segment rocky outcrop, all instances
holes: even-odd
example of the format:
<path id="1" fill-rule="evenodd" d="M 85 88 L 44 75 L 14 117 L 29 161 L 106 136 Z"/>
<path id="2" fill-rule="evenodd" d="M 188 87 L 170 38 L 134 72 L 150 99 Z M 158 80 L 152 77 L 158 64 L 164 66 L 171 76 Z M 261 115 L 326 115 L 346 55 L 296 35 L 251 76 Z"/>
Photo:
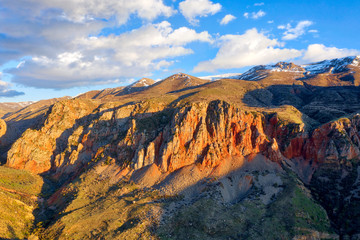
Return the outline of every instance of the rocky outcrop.
<path id="1" fill-rule="evenodd" d="M 130 167 L 136 170 L 155 163 L 162 172 L 171 172 L 188 165 L 196 163 L 203 167 L 215 167 L 224 159 L 233 156 L 245 156 L 256 153 L 262 153 L 273 161 L 279 162 L 285 157 L 289 159 L 300 158 L 312 164 L 319 164 L 330 161 L 350 160 L 359 156 L 360 141 L 358 132 L 360 116 L 356 115 L 351 119 L 344 118 L 321 126 L 313 131 L 310 136 L 305 131 L 303 125 L 281 121 L 277 114 L 266 114 L 243 111 L 223 101 L 202 102 L 190 104 L 173 109 L 161 109 L 150 108 L 145 104 L 139 104 L 120 106 L 109 104 L 102 105 L 97 109 L 98 104 L 90 100 L 75 99 L 61 102 L 54 105 L 44 124 L 39 130 L 29 129 L 15 143 L 9 152 L 7 164 L 11 167 L 27 169 L 36 173 L 40 173 L 52 170 L 59 174 L 64 171 L 71 172 L 77 168 L 91 161 L 97 161 L 103 158 L 111 158 L 124 167 Z"/>
<path id="2" fill-rule="evenodd" d="M 304 68 L 291 62 L 290 63 L 284 62 L 279 62 L 271 67 L 273 67 L 273 69 L 277 70 L 278 68 L 278 71 L 293 71 L 304 72 L 305 70 Z"/>
<path id="3" fill-rule="evenodd" d="M 356 115 L 352 118 L 342 118 L 338 120 L 325 124 L 315 130 L 312 134 L 311 138 L 307 142 L 304 148 L 304 158 L 308 159 L 312 159 L 317 162 L 322 163 L 330 161 L 349 160 L 359 157 L 360 151 L 359 152 L 360 144 L 359 136 L 360 119 L 360 115 Z"/>
<path id="4" fill-rule="evenodd" d="M 275 138 L 271 139 L 265 133 L 264 127 L 266 124 L 264 116 L 261 114 L 243 111 L 223 101 L 214 101 L 210 103 L 201 103 L 195 104 L 179 109 L 173 116 L 171 120 L 157 136 L 149 143 L 145 145 L 144 133 L 135 134 L 134 139 L 141 139 L 135 152 L 132 162 L 132 166 L 136 169 L 155 163 L 164 172 L 171 172 L 188 165 L 196 163 L 203 168 L 213 168 L 223 161 L 223 160 L 232 156 L 245 156 L 256 153 L 263 153 L 274 161 L 279 161 L 283 158 Z"/>
<path id="5" fill-rule="evenodd" d="M 213 167 L 219 164 L 221 160 L 232 155 L 246 155 L 259 152 L 265 149 L 268 143 L 267 137 L 265 136 L 262 125 L 263 123 L 261 115 L 243 112 L 237 109 L 225 102 L 215 101 L 208 104 L 201 104 L 183 108 L 175 115 L 169 129 L 164 129 L 162 136 L 163 140 L 162 145 L 158 147 L 159 151 L 157 162 L 162 171 L 173 171 L 182 167 L 196 162 L 200 163 L 203 167 Z M 133 162 L 137 162 L 136 158 Z"/>
<path id="6" fill-rule="evenodd" d="M 8 153 L 8 158 L 7 165 L 10 167 L 20 169 L 25 169 L 35 173 L 42 173 L 50 170 L 53 164 L 54 152 L 62 146 L 68 144 L 62 140 L 74 126 L 77 120 L 90 114 L 97 105 L 93 102 L 89 100 L 66 100 L 54 104 L 43 125 L 39 130 L 31 129 L 26 130 L 23 134 L 12 146 Z"/>
<path id="7" fill-rule="evenodd" d="M 0 137 L 1 137 L 5 134 L 7 130 L 7 126 L 5 121 L 2 119 L 0 119 Z"/>
<path id="8" fill-rule="evenodd" d="M 360 124 L 360 115 L 357 114 L 350 118 L 342 118 L 323 125 L 313 130 L 310 136 L 299 129 L 294 129 L 291 124 L 286 127 L 277 128 L 282 129 L 280 132 L 276 132 L 276 137 L 282 144 L 282 153 L 287 159 L 298 158 L 302 158 L 307 161 L 311 161 L 317 164 L 332 162 L 349 161 L 360 157 L 360 136 L 359 132 Z M 270 122 L 275 121 L 274 119 L 270 119 Z"/>
<path id="9" fill-rule="evenodd" d="M 58 173 L 76 171 L 76 169 L 91 161 L 97 161 L 103 158 L 115 159 L 117 163 L 125 167 L 129 166 L 135 170 L 155 163 L 162 172 L 171 172 L 190 164 L 197 163 L 204 167 L 215 167 L 225 158 L 238 155 L 244 156 L 254 153 L 263 153 L 278 162 L 282 158 L 276 138 L 269 138 L 265 133 L 264 126 L 266 125 L 264 116 L 261 114 L 242 111 L 223 101 L 215 101 L 208 103 L 196 103 L 170 110 L 166 109 L 161 111 L 140 113 L 142 104 L 116 107 L 110 105 L 97 108 L 94 102 L 76 99 L 66 101 L 55 104 L 42 127 L 38 130 L 27 130 L 21 138 L 17 140 L 9 152 L 8 164 L 10 167 L 26 169 L 36 173 L 46 172 L 51 170 Z"/>
<path id="10" fill-rule="evenodd" d="M 359 138 L 360 116 L 358 114 L 350 118 L 342 118 L 336 121 L 326 124 L 315 130 L 305 148 L 306 157 L 317 162 L 318 167 L 315 170 L 309 184 L 315 197 L 327 211 L 340 235 L 353 234 L 357 233 L 360 226 L 360 194 L 360 164 L 359 155 L 360 143 Z"/>

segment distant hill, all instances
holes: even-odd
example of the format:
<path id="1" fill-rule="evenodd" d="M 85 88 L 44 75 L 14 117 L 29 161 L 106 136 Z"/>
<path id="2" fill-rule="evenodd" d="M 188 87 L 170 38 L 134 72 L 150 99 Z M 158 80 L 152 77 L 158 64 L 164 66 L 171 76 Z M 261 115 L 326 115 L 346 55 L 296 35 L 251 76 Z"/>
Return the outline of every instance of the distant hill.
<path id="1" fill-rule="evenodd" d="M 31 101 L 26 101 L 28 102 L 0 102 L 0 117 L 1 117 L 7 113 L 16 111 L 29 105 L 33 103 L 35 103 Z"/>

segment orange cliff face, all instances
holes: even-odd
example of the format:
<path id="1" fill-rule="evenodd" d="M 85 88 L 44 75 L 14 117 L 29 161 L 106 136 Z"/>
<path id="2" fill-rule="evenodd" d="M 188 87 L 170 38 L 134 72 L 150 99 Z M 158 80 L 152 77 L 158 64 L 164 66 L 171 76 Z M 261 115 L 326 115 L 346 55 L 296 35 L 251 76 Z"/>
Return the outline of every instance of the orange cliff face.
<path id="1" fill-rule="evenodd" d="M 187 165 L 198 163 L 203 167 L 213 167 L 217 165 L 226 157 L 238 155 L 244 156 L 254 153 L 264 152 L 270 156 L 270 152 L 278 151 L 276 140 L 269 140 L 264 131 L 264 118 L 263 114 L 244 112 L 222 101 L 214 101 L 210 103 L 196 103 L 173 110 L 136 114 L 137 106 L 129 106 L 99 110 L 95 108 L 96 104 L 83 106 L 83 100 L 69 100 L 54 105 L 44 124 L 39 130 L 29 129 L 15 143 L 9 152 L 7 166 L 24 169 L 37 173 L 52 171 L 59 173 L 75 171 L 91 161 L 96 161 L 105 156 L 114 159 L 118 164 L 136 169 L 155 163 L 162 172 L 174 171 Z M 160 121 L 152 124 L 153 119 Z M 161 127 L 156 126 L 161 121 Z"/>
<path id="2" fill-rule="evenodd" d="M 7 165 L 14 168 L 26 169 L 35 173 L 51 172 L 60 177 L 65 172 L 69 173 L 78 171 L 87 164 L 105 158 L 115 162 L 122 167 L 126 167 L 136 170 L 152 164 L 157 165 L 161 172 L 171 172 L 191 164 L 196 164 L 201 168 L 214 168 L 224 160 L 234 156 L 247 156 L 251 154 L 261 153 L 273 161 L 279 162 L 284 158 L 301 158 L 305 161 L 319 163 L 330 160 L 349 159 L 359 156 L 359 142 L 358 130 L 360 119 L 359 115 L 351 119 L 341 119 L 321 126 L 313 131 L 309 136 L 299 124 L 281 122 L 276 114 L 271 116 L 261 113 L 243 111 L 223 101 L 193 103 L 177 108 L 159 110 L 158 108 L 143 110 L 141 104 L 123 106 L 107 105 L 100 107 L 93 101 L 76 99 L 60 102 L 54 105 L 44 124 L 39 130 L 29 129 L 14 144 L 8 154 Z"/>
<path id="3" fill-rule="evenodd" d="M 308 159 L 312 159 L 317 162 L 321 163 L 326 162 L 331 162 L 343 160 L 350 160 L 360 156 L 360 142 L 359 138 L 360 122 L 360 115 L 356 115 L 351 118 L 342 118 L 329 123 L 325 124 L 314 130 L 313 134 L 306 143 L 304 147 L 304 158 Z"/>
<path id="4" fill-rule="evenodd" d="M 204 167 L 213 167 L 219 164 L 223 158 L 227 158 L 232 155 L 246 155 L 260 152 L 266 147 L 269 142 L 263 131 L 261 115 L 255 115 L 243 112 L 224 102 L 219 101 L 215 101 L 208 104 L 202 103 L 183 108 L 178 111 L 171 122 L 144 150 L 140 149 L 136 152 L 142 151 L 142 154 L 137 154 L 133 160 L 135 168 L 139 168 L 155 162 L 163 172 L 169 171 L 173 171 L 190 164 L 197 163 Z M 154 151 L 158 148 L 158 152 Z"/>
<path id="5" fill-rule="evenodd" d="M 9 167 L 28 170 L 34 173 L 42 173 L 51 169 L 53 164 L 54 151 L 55 153 L 59 147 L 66 144 L 66 142 L 62 142 L 62 136 L 67 135 L 69 131 L 74 125 L 77 120 L 91 113 L 91 112 L 96 106 L 95 102 L 87 100 L 66 100 L 54 104 L 43 125 L 39 130 L 33 129 L 27 129 L 24 133 L 12 146 L 8 153 L 8 157 L 7 164 Z"/>

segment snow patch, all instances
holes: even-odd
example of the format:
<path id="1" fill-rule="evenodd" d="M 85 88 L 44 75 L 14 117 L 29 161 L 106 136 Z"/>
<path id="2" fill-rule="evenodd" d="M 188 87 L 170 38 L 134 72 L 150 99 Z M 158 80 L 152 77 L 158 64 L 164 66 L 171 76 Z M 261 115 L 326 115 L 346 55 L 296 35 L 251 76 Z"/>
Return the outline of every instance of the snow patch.
<path id="1" fill-rule="evenodd" d="M 287 69 L 275 68 L 271 68 L 273 69 L 268 69 L 272 72 L 304 72 L 300 70 L 293 70 Z"/>
<path id="2" fill-rule="evenodd" d="M 198 77 L 198 78 L 206 80 L 210 80 L 213 81 L 223 79 L 239 79 L 241 74 L 242 73 L 225 73 L 227 74 L 214 75 L 208 76 L 204 76 Z"/>
<path id="3" fill-rule="evenodd" d="M 257 71 L 261 70 L 265 70 L 267 66 L 261 65 L 254 67 L 250 69 L 244 73 L 238 78 L 242 80 L 255 81 L 260 80 L 266 77 L 268 75 L 265 73 L 261 73 L 260 71 L 260 75 Z"/>
<path id="4" fill-rule="evenodd" d="M 130 89 L 136 87 L 147 87 L 151 85 L 152 85 L 149 81 L 148 79 L 144 78 L 143 78 L 139 80 L 126 87 L 128 89 Z"/>

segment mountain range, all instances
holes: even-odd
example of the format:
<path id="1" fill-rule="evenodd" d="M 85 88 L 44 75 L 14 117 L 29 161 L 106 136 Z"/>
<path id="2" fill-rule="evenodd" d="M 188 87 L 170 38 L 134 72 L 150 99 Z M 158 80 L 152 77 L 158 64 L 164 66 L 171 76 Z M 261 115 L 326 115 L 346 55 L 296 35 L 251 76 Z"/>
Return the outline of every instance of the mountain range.
<path id="1" fill-rule="evenodd" d="M 24 105 L 19 104 L 11 109 L 6 104 L 0 105 L 3 117 L 0 123 L 0 148 L 1 152 L 0 185 L 0 238 L 9 239 L 360 239 L 360 60 L 358 56 L 331 60 L 305 65 L 282 62 L 272 65 L 256 66 L 242 74 L 198 78 L 184 73 L 178 73 L 160 81 L 144 78 L 129 86 L 88 92 L 72 97 L 44 100 Z"/>

